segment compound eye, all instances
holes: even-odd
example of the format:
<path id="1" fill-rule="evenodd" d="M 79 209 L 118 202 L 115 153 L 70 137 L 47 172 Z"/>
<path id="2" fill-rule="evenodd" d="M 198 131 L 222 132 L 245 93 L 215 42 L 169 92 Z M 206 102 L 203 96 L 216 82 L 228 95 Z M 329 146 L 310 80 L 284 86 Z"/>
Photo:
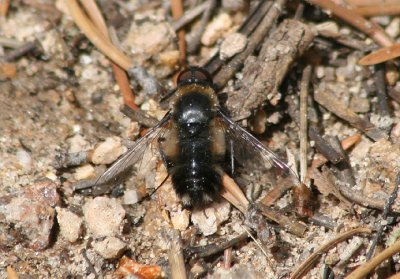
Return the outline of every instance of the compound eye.
<path id="1" fill-rule="evenodd" d="M 204 69 L 199 67 L 192 67 L 190 68 L 185 70 L 180 73 L 177 80 L 178 85 L 184 83 L 194 83 L 198 82 L 202 83 L 206 83 L 210 85 L 212 84 L 212 78 L 210 74 Z"/>

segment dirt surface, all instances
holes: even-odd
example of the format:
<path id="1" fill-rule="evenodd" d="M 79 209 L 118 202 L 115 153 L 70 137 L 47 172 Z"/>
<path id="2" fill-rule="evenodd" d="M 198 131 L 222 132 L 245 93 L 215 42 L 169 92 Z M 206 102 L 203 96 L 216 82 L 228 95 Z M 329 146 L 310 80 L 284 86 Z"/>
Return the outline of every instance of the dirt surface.
<path id="1" fill-rule="evenodd" d="M 295 194 L 290 190 L 274 202 L 274 208 L 306 227 L 303 237 L 296 236 L 258 213 L 252 224 L 235 208 L 225 201 L 219 201 L 202 210 L 191 211 L 183 208 L 168 180 L 151 198 L 138 202 L 164 180 L 166 172 L 159 158 L 150 152 L 138 175 L 130 175 L 117 187 L 98 197 L 88 196 L 73 190 L 78 180 L 94 179 L 128 149 L 124 146 L 137 139 L 144 126 L 126 116 L 120 111 L 123 101 L 108 59 L 85 38 L 75 24 L 64 1 L 52 1 L 12 1 L 6 17 L 0 16 L 0 36 L 23 44 L 36 41 L 34 49 L 16 59 L 6 59 L 13 48 L 1 42 L 0 51 L 0 278 L 7 278 L 11 268 L 22 278 L 112 278 L 123 255 L 140 264 L 160 267 L 162 276 L 171 276 L 168 261 L 172 230 L 178 230 L 185 251 L 191 247 L 223 242 L 240 236 L 251 228 L 259 243 L 246 238 L 231 249 L 231 264 L 224 268 L 224 251 L 198 260 L 193 254 L 186 256 L 186 271 L 194 278 L 286 278 L 318 247 L 346 231 L 362 227 L 373 229 L 372 234 L 360 234 L 340 242 L 323 254 L 305 278 L 319 278 L 331 269 L 339 279 L 366 261 L 366 254 L 382 221 L 387 225 L 376 250 L 390 246 L 396 240 L 399 230 L 396 214 L 400 213 L 400 203 L 395 192 L 395 199 L 387 218 L 382 215 L 383 207 L 394 190 L 400 159 L 400 131 L 397 74 L 383 86 L 394 98 L 385 98 L 386 108 L 378 96 L 377 67 L 361 67 L 356 63 L 368 50 L 376 47 L 370 39 L 339 21 L 334 21 L 315 8 L 307 5 L 302 20 L 310 35 L 306 38 L 280 37 L 282 41 L 298 40 L 302 47 L 277 43 L 277 47 L 260 46 L 244 61 L 244 65 L 221 91 L 229 95 L 227 107 L 232 109 L 236 119 L 259 137 L 265 145 L 285 159 L 287 153 L 299 161 L 299 100 L 300 82 L 305 64 L 313 66 L 308 104 L 309 125 L 332 146 L 357 133 L 361 138 L 343 153 L 339 164 L 329 162 L 315 167 L 311 164 L 321 154 L 317 140 L 309 135 L 307 156 L 309 177 L 315 209 L 313 218 L 298 217 L 294 202 Z M 107 23 L 114 27 L 122 49 L 133 61 L 154 76 L 167 91 L 173 89 L 173 76 L 178 70 L 179 53 L 168 1 L 97 1 Z M 198 51 L 188 56 L 189 65 L 203 65 L 223 45 L 223 59 L 245 50 L 246 40 L 237 30 L 256 3 L 249 6 L 242 1 L 222 1 L 206 25 Z M 256 172 L 252 174 L 248 170 L 236 178 L 249 199 L 261 200 L 272 188 L 270 179 Z M 138 107 L 159 121 L 167 110 L 159 104 L 160 96 L 147 93 L 133 81 Z M 399 38 L 399 17 L 382 16 L 374 18 L 394 40 Z M 399 271 L 398 257 L 394 256 L 380 270 L 376 278 L 384 278 Z M 275 36 L 280 36 L 278 25 L 294 15 L 297 5 L 288 5 L 270 32 Z M 85 157 L 75 167 L 60 163 L 69 153 Z M 186 28 L 189 43 L 200 23 L 198 18 Z M 347 44 L 333 37 L 321 36 L 321 29 L 335 32 L 347 40 Z M 272 68 L 262 68 L 267 61 L 280 62 Z M 186 1 L 185 10 L 193 8 L 196 1 Z M 226 39 L 237 41 L 238 46 L 230 48 Z M 269 79 L 275 67 L 281 71 Z M 350 114 L 356 125 L 344 119 Z M 359 44 L 360 48 L 351 47 L 349 42 Z M 282 62 L 282 53 L 289 53 Z"/>

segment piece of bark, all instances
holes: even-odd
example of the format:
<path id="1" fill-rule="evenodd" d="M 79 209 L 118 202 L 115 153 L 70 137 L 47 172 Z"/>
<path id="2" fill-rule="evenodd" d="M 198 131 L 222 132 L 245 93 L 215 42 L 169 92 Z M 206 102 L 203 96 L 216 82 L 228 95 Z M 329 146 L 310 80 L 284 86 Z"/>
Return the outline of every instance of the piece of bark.
<path id="1" fill-rule="evenodd" d="M 258 107 L 267 100 L 274 105 L 281 97 L 278 89 L 291 65 L 296 58 L 304 53 L 312 41 L 315 35 L 314 31 L 307 25 L 297 20 L 286 20 L 274 31 L 268 39 L 264 41 L 263 46 L 258 57 L 249 56 L 244 63 L 242 86 L 230 94 L 229 94 L 226 106 L 228 107 L 233 117 L 238 116 L 245 117 L 249 115 L 251 111 Z"/>
<path id="2" fill-rule="evenodd" d="M 321 90 L 315 90 L 314 97 L 315 101 L 325 108 L 339 117 L 347 121 L 354 127 L 358 129 L 364 133 L 370 138 L 375 141 L 377 141 L 380 139 L 385 139 L 388 137 L 385 132 L 376 127 L 372 123 L 365 119 L 360 118 L 358 115 L 348 108 L 342 102 L 335 98 L 334 92 L 329 92 Z"/>

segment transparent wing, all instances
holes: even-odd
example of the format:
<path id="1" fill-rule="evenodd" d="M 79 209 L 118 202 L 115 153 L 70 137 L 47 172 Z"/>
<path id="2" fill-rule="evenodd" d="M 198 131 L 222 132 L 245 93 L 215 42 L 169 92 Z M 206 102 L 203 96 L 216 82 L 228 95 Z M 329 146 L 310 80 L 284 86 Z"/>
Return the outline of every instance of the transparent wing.
<path id="1" fill-rule="evenodd" d="M 232 120 L 220 110 L 218 110 L 218 120 L 221 128 L 225 130 L 227 149 L 239 164 L 246 168 L 250 168 L 250 170 L 261 171 L 263 175 L 265 174 L 269 174 L 274 177 L 275 183 L 290 183 L 296 186 L 299 182 L 299 179 L 296 173 L 272 151 L 265 146 L 256 138 Z"/>
<path id="2" fill-rule="evenodd" d="M 172 115 L 169 111 L 159 123 L 148 131 L 146 135 L 141 138 L 128 147 L 128 151 L 124 154 L 97 179 L 89 181 L 79 181 L 75 187 L 75 190 L 84 190 L 90 188 L 89 192 L 93 195 L 98 195 L 106 192 L 113 186 L 119 182 L 125 175 L 135 164 L 139 163 L 141 165 L 137 168 L 140 169 L 142 164 L 146 164 L 149 162 L 142 162 L 144 156 L 148 159 L 146 154 L 150 151 L 150 156 L 154 156 L 158 151 L 158 144 L 154 144 L 160 137 L 168 137 L 168 125 Z"/>

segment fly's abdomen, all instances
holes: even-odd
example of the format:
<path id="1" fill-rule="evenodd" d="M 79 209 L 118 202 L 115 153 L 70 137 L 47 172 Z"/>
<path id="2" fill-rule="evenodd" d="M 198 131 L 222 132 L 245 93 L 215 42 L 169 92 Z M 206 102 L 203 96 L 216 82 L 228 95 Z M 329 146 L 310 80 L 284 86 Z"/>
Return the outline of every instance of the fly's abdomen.
<path id="1" fill-rule="evenodd" d="M 209 138 L 199 138 L 181 142 L 181 152 L 177 161 L 170 173 L 176 192 L 185 206 L 197 206 L 204 205 L 212 201 L 215 196 L 219 193 L 221 185 L 221 176 L 218 171 L 218 167 L 215 163 L 212 155 L 210 151 L 210 143 Z"/>

